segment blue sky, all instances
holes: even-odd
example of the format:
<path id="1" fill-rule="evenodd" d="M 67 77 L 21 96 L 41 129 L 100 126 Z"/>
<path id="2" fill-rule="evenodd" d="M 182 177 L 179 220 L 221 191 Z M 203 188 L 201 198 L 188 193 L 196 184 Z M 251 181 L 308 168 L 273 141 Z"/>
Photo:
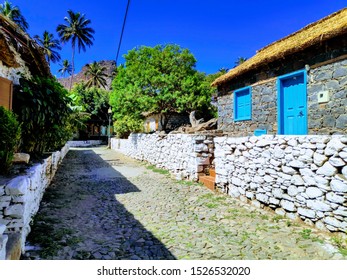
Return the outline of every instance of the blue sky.
<path id="1" fill-rule="evenodd" d="M 239 56 L 250 58 L 257 50 L 315 21 L 347 6 L 345 0 L 303 0 L 273 1 L 269 0 L 255 1 L 239 1 L 223 0 L 215 1 L 181 0 L 131 0 L 127 23 L 120 53 L 119 63 L 124 62 L 123 55 L 129 50 L 141 45 L 154 46 L 158 44 L 174 43 L 190 50 L 197 59 L 197 70 L 211 74 L 223 67 L 231 69 Z M 92 22 L 92 26 L 95 30 L 95 38 L 94 45 L 85 52 L 77 53 L 75 58 L 76 72 L 80 70 L 82 66 L 95 60 L 115 59 L 127 0 L 84 1 L 78 0 L 30 0 L 9 0 L 20 8 L 30 25 L 28 33 L 31 35 L 42 34 L 44 29 L 54 33 L 58 24 L 62 23 L 68 9 L 85 14 Z M 63 59 L 71 59 L 71 45 L 64 45 L 61 54 Z M 52 64 L 52 72 L 55 76 L 60 65 Z"/>

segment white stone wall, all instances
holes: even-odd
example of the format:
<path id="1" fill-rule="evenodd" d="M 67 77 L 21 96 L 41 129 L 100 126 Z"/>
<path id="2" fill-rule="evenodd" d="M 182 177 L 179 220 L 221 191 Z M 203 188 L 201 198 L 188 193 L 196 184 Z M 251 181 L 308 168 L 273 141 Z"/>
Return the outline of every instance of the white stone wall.
<path id="1" fill-rule="evenodd" d="M 268 206 L 279 214 L 294 218 L 299 217 L 306 222 L 324 230 L 347 232 L 347 136 L 281 136 L 266 135 L 259 137 L 243 137 L 239 138 L 225 137 L 218 137 L 214 138 L 215 150 L 216 182 L 219 189 L 231 195 L 258 206 Z"/>
<path id="2" fill-rule="evenodd" d="M 111 148 L 119 151 L 133 158 L 146 161 L 160 168 L 163 168 L 168 170 L 175 175 L 177 179 L 187 178 L 191 180 L 198 180 L 198 173 L 203 171 L 204 167 L 210 165 L 213 152 L 213 137 L 206 135 L 172 134 L 165 135 L 155 134 L 131 134 L 127 140 L 112 138 L 111 141 Z"/>
<path id="3" fill-rule="evenodd" d="M 24 251 L 25 240 L 30 230 L 30 223 L 33 216 L 37 213 L 43 195 L 45 190 L 50 183 L 60 163 L 67 153 L 69 149 L 69 145 L 67 144 L 59 151 L 55 152 L 43 161 L 43 163 L 37 164 L 28 169 L 24 175 L 18 176 L 12 179 L 0 186 L 0 229 L 4 229 L 4 233 L 10 233 L 17 232 L 21 233 L 22 250 Z M 0 244 L 2 240 L 6 240 L 0 233 Z M 1 256 L 1 243 L 0 245 L 0 258 Z"/>
<path id="4" fill-rule="evenodd" d="M 68 145 L 71 147 L 88 147 L 97 146 L 102 144 L 102 141 L 100 140 L 86 140 L 84 141 L 68 141 Z"/>

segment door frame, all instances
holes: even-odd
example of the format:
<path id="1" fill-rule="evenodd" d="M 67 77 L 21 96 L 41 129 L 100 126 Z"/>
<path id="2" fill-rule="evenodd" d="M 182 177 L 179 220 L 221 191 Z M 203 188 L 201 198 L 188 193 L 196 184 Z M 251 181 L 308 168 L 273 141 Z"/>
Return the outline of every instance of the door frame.
<path id="1" fill-rule="evenodd" d="M 307 71 L 305 70 L 299 70 L 294 72 L 280 76 L 277 79 L 277 92 L 278 124 L 278 134 L 280 135 L 284 135 L 284 116 L 282 104 L 283 104 L 283 81 L 297 76 L 303 76 L 304 85 L 305 85 L 304 89 L 304 93 L 306 97 L 305 100 L 305 105 L 306 125 L 306 129 L 305 134 L 309 133 L 308 132 L 308 120 L 307 99 Z"/>

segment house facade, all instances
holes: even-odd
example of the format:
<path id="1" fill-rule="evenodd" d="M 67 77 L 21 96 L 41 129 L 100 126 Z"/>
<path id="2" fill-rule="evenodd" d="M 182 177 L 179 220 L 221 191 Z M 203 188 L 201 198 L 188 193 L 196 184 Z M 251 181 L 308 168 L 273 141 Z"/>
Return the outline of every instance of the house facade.
<path id="1" fill-rule="evenodd" d="M 16 24 L 2 15 L 0 15 L 0 105 L 8 109 L 12 109 L 12 93 L 13 85 L 19 84 L 19 80 L 21 76 L 29 77 L 33 75 L 47 76 L 51 76 L 50 70 L 49 66 L 39 45 L 24 32 L 20 30 Z"/>
<path id="2" fill-rule="evenodd" d="M 218 128 L 235 136 L 242 136 L 268 134 L 293 135 L 320 134 L 330 135 L 347 133 L 347 9 L 343 9 L 261 49 L 257 54 L 245 62 L 214 81 L 213 85 L 218 87 Z"/>

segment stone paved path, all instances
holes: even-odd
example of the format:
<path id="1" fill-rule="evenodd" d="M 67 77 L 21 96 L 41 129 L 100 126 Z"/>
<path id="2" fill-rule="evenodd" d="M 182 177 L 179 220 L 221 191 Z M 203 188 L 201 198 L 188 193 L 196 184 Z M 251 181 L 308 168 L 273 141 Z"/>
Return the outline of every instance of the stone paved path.
<path id="1" fill-rule="evenodd" d="M 169 175 L 160 173 L 155 169 L 149 169 L 142 163 L 135 161 L 104 147 L 90 149 L 74 149 L 70 151 L 60 167 L 52 184 L 47 190 L 39 212 L 35 218 L 28 242 L 27 252 L 23 258 L 30 259 L 210 259 L 344 259 L 330 243 L 330 237 L 320 234 L 313 229 L 306 226 L 245 204 L 225 195 L 213 193 L 201 185 L 171 179 Z"/>

